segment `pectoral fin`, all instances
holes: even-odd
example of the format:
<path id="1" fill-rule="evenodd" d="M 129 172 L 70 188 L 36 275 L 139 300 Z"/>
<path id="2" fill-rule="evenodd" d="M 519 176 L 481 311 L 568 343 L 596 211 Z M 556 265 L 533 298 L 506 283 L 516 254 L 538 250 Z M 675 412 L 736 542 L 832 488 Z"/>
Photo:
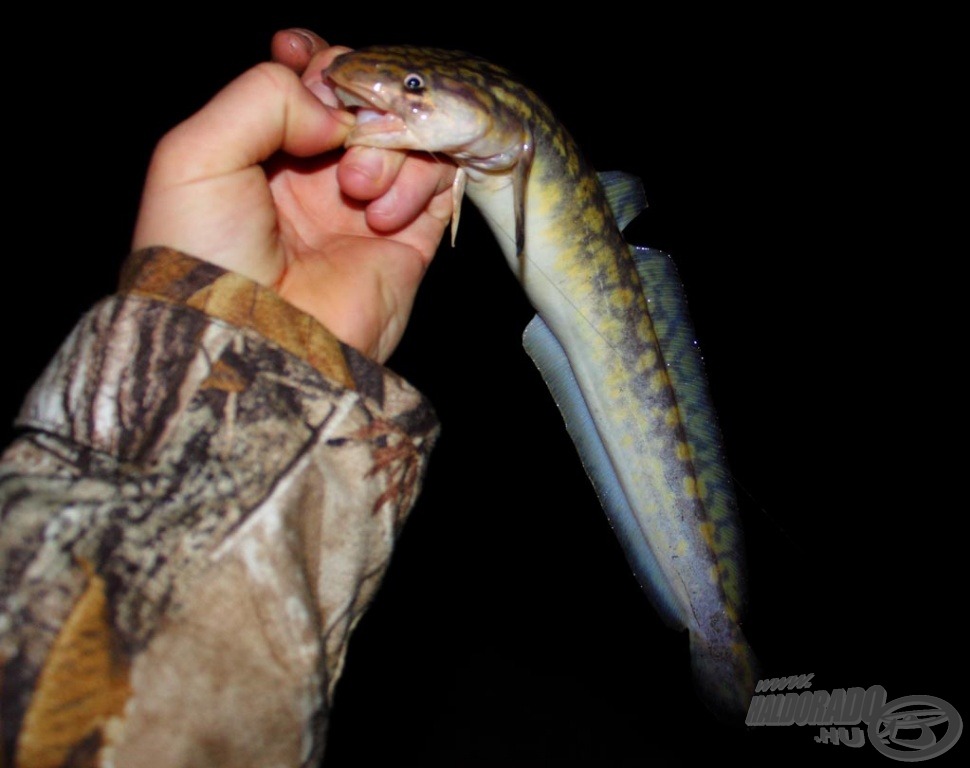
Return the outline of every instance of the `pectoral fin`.
<path id="1" fill-rule="evenodd" d="M 525 285 L 525 220 L 526 190 L 531 169 L 534 158 L 534 142 L 531 132 L 527 128 L 520 149 L 518 160 L 515 165 L 512 178 L 515 228 L 516 250 L 519 263 L 519 279 L 521 284 Z"/>
<path id="2" fill-rule="evenodd" d="M 461 208 L 464 198 L 464 194 L 467 178 L 466 172 L 460 167 L 456 170 L 456 175 L 452 187 L 452 195 L 453 209 L 451 221 L 451 244 L 454 248 L 456 240 L 459 223 Z"/>

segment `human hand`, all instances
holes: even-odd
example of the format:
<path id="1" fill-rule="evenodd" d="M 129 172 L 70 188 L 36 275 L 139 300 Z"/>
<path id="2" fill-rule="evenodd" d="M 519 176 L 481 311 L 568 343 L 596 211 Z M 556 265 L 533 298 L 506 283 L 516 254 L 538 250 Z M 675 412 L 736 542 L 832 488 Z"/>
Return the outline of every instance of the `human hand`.
<path id="1" fill-rule="evenodd" d="M 337 99 L 321 78 L 322 69 L 347 48 L 331 47 L 319 36 L 300 30 L 286 30 L 273 36 L 273 63 L 258 64 L 228 85 L 201 110 L 169 132 L 157 145 L 149 168 L 132 245 L 133 250 L 162 244 L 233 270 L 277 291 L 280 295 L 327 326 L 338 338 L 383 363 L 402 336 L 421 279 L 451 218 L 454 167 L 426 157 L 360 146 L 338 152 L 353 123 L 353 117 L 337 108 Z"/>

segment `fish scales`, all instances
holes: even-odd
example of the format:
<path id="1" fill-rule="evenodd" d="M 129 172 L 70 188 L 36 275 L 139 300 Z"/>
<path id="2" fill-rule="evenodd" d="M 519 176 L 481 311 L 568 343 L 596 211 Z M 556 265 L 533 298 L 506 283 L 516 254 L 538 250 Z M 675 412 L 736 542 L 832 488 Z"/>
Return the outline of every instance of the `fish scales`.
<path id="1" fill-rule="evenodd" d="M 745 710 L 754 682 L 753 657 L 740 629 L 740 560 L 730 508 L 711 504 L 724 482 L 708 488 L 702 480 L 712 472 L 698 473 L 695 462 L 705 465 L 712 454 L 696 431 L 685 428 L 686 413 L 668 374 L 663 346 L 656 333 L 635 256 L 622 236 L 598 176 L 546 104 L 502 68 L 464 53 L 412 47 L 366 48 L 338 57 L 325 73 L 346 105 L 363 107 L 347 143 L 447 153 L 459 167 L 467 195 L 482 212 L 538 314 L 539 331 L 525 341 L 565 416 L 567 425 L 639 580 L 670 624 L 689 629 L 695 678 L 706 701 L 719 714 L 734 718 Z M 565 355 L 566 365 L 540 364 L 537 355 Z M 713 413 L 702 406 L 694 415 L 705 418 Z M 545 352 L 529 348 L 546 344 Z"/>

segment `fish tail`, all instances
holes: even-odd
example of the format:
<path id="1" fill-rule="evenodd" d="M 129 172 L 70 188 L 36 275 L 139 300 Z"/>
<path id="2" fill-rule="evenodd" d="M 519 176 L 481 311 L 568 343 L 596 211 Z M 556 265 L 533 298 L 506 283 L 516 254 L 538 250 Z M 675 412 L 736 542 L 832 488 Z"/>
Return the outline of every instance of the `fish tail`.
<path id="1" fill-rule="evenodd" d="M 753 695 L 758 677 L 758 661 L 738 625 L 733 623 L 726 634 L 727 640 L 712 642 L 695 632 L 690 633 L 691 662 L 695 687 L 707 707 L 722 721 L 731 724 L 743 723 Z"/>

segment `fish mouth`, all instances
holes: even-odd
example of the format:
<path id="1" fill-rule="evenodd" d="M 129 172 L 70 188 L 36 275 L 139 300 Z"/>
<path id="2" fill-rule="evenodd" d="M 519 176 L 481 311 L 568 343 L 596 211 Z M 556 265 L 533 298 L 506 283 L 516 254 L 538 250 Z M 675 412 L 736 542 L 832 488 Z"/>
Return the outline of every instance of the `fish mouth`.
<path id="1" fill-rule="evenodd" d="M 346 141 L 347 145 L 373 142 L 381 138 L 392 141 L 408 131 L 405 121 L 397 115 L 383 109 L 372 100 L 367 99 L 331 81 L 331 85 L 335 94 L 345 110 L 355 115 L 357 122 Z"/>

